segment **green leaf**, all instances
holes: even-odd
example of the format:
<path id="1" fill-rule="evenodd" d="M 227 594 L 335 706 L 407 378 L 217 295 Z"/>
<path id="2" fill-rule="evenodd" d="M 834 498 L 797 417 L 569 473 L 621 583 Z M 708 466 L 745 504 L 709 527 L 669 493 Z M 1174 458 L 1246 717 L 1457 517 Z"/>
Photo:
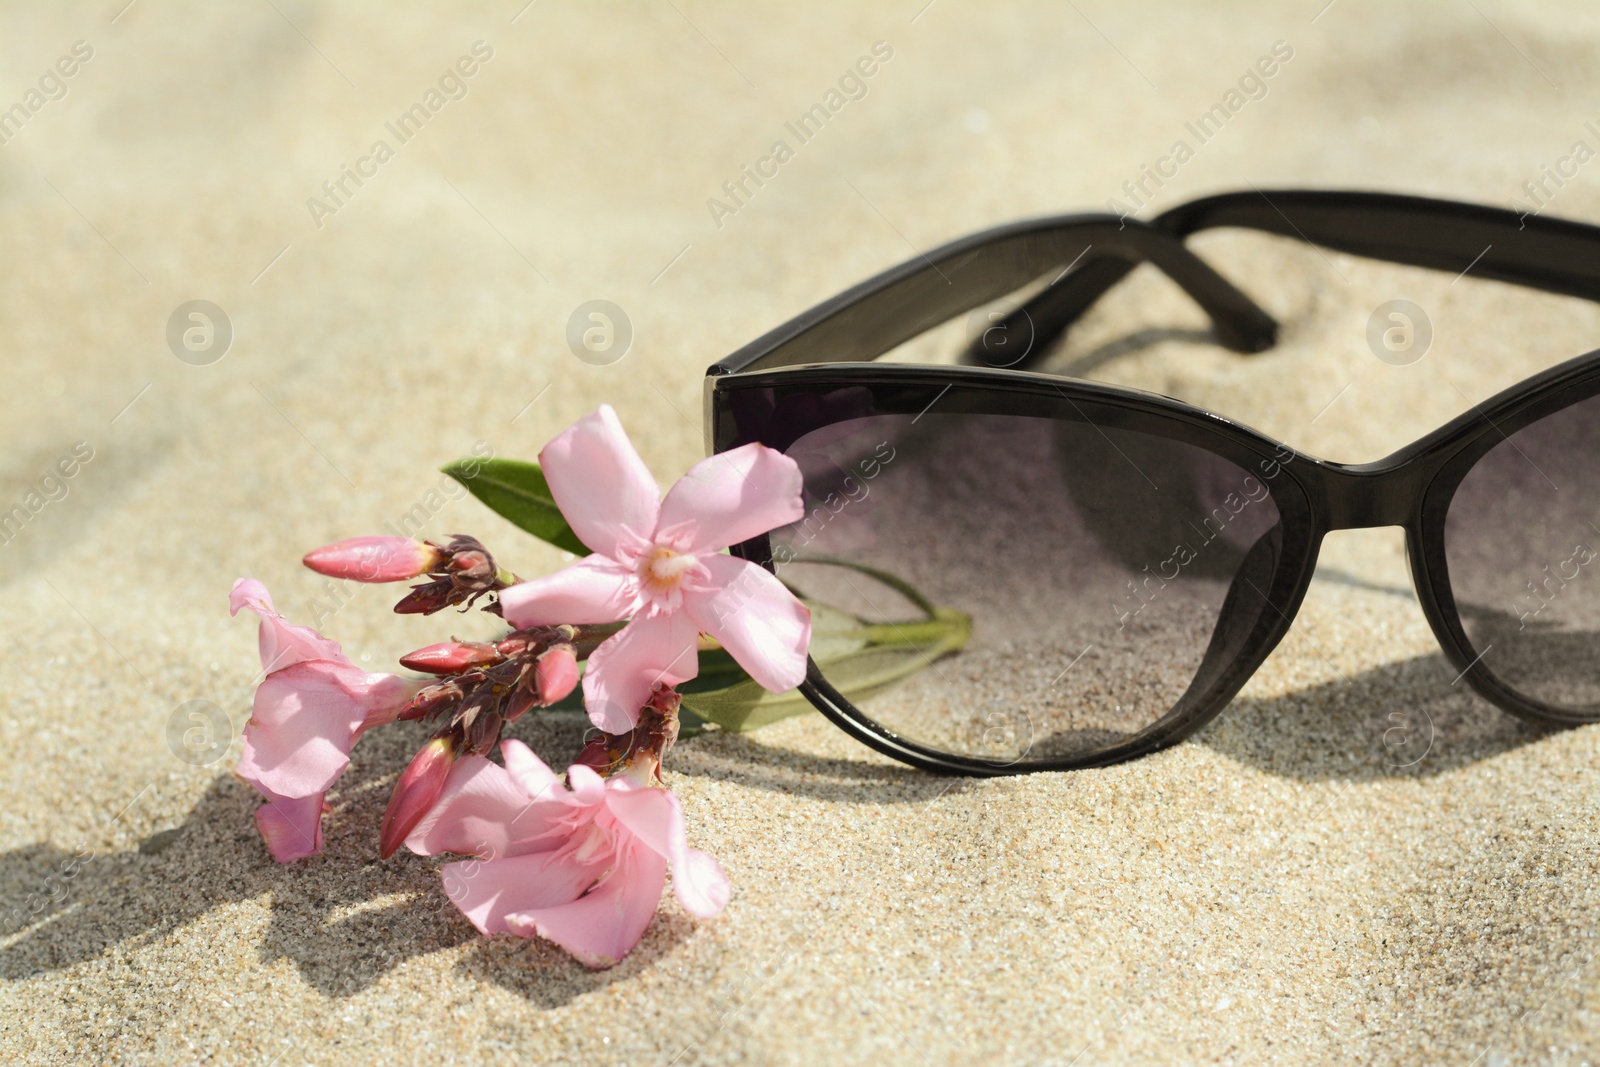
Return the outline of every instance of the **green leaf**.
<path id="1" fill-rule="evenodd" d="M 971 617 L 953 609 L 933 607 L 928 619 L 887 624 L 868 624 L 823 604 L 808 600 L 813 616 L 812 656 L 836 689 L 855 703 L 887 690 L 926 668 L 933 660 L 963 647 L 971 635 Z M 743 732 L 814 710 L 808 699 L 796 690 L 778 694 L 769 693 L 746 675 L 730 685 L 727 679 L 744 675 L 734 664 L 733 672 L 718 670 L 709 682 L 705 664 L 714 656 L 727 653 L 704 653 L 701 677 L 680 687 L 683 709 L 726 730 Z"/>
<path id="2" fill-rule="evenodd" d="M 537 464 L 513 459 L 486 459 L 466 458 L 447 465 L 440 469 L 456 480 L 488 507 L 522 529 L 557 547 L 581 557 L 591 552 L 576 536 L 555 503 L 541 469 Z"/>

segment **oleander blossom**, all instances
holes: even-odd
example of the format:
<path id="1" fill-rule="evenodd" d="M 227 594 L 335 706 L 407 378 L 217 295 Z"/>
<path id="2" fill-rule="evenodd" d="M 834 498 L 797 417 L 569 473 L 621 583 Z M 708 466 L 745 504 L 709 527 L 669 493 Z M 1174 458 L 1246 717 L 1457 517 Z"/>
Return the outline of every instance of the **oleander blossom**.
<path id="1" fill-rule="evenodd" d="M 590 967 L 609 967 L 625 957 L 640 940 L 659 903 L 670 866 L 676 896 L 687 912 L 706 919 L 718 915 L 729 899 L 729 881 L 715 858 L 687 846 L 682 809 L 671 791 L 649 784 L 655 760 L 645 760 L 607 779 L 581 763 L 570 767 L 564 781 L 519 740 L 504 740 L 500 745 L 504 768 L 482 756 L 463 756 L 451 769 L 439 800 L 405 841 L 418 854 L 459 853 L 476 858 L 445 864 L 441 873 L 446 895 L 484 935 L 506 932 L 550 939 Z"/>
<path id="2" fill-rule="evenodd" d="M 810 633 L 810 611 L 764 568 L 723 553 L 723 549 L 802 518 L 802 474 L 792 459 L 762 444 L 748 444 L 696 463 L 661 500 L 659 488 L 607 404 L 551 440 L 538 457 L 552 496 L 577 537 L 595 553 L 547 577 L 510 586 L 499 593 L 505 619 L 516 627 L 629 622 L 592 652 L 583 681 L 585 705 L 596 726 L 613 735 L 632 729 L 655 684 L 673 686 L 697 676 L 699 635 L 713 636 L 758 683 L 773 693 L 793 689 L 804 680 Z"/>
<path id="3" fill-rule="evenodd" d="M 417 684 L 392 674 L 368 673 L 348 661 L 338 644 L 308 627 L 291 624 L 277 612 L 266 588 L 256 579 L 242 578 L 235 582 L 230 598 L 231 615 L 246 607 L 260 616 L 259 644 L 262 667 L 267 673 L 255 692 L 251 717 L 243 732 L 243 752 L 234 771 L 269 801 L 256 812 L 257 825 L 275 860 L 285 863 L 317 853 L 322 847 L 321 819 L 325 794 L 347 767 L 352 746 L 366 729 L 392 721 L 417 692 Z"/>

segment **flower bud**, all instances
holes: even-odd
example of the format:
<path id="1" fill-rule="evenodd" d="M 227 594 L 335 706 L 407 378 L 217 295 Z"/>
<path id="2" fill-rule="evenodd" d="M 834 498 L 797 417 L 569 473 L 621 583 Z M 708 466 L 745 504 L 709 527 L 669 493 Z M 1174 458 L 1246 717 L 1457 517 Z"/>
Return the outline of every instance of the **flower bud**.
<path id="1" fill-rule="evenodd" d="M 527 651 L 536 644 L 536 639 L 531 635 L 524 633 L 514 633 L 494 643 L 494 647 L 503 656 L 507 658 L 515 658 Z"/>
<path id="2" fill-rule="evenodd" d="M 579 675 L 575 648 L 570 644 L 557 644 L 539 656 L 536 665 L 536 676 L 539 702 L 546 706 L 556 703 L 571 693 L 577 684 Z"/>
<path id="3" fill-rule="evenodd" d="M 412 591 L 395 605 L 394 612 L 402 614 L 430 614 L 455 605 L 473 605 L 480 597 L 517 582 L 516 576 L 499 569 L 487 551 L 477 539 L 457 534 L 443 548 L 427 545 L 438 553 L 435 564 L 426 572 L 436 579 L 414 586 Z M 482 609 L 492 614 L 500 614 L 498 603 L 494 601 Z"/>
<path id="4" fill-rule="evenodd" d="M 331 577 L 369 583 L 381 583 L 409 580 L 440 567 L 448 559 L 440 550 L 428 543 L 406 538 L 387 536 L 367 536 L 350 539 L 316 549 L 303 557 L 303 563 L 315 572 Z"/>
<path id="5" fill-rule="evenodd" d="M 573 764 L 587 766 L 605 778 L 624 764 L 633 744 L 634 734 L 630 731 L 621 735 L 611 735 L 602 733 L 588 741 L 577 757 L 573 760 Z"/>
<path id="6" fill-rule="evenodd" d="M 454 745 L 450 738 L 434 738 L 419 750 L 400 777 L 384 814 L 380 831 L 380 853 L 383 858 L 390 857 L 437 801 L 456 756 Z"/>
<path id="7" fill-rule="evenodd" d="M 480 548 L 464 548 L 454 552 L 450 558 L 448 567 L 451 571 L 470 579 L 488 579 L 494 577 L 495 567 L 489 554 Z"/>
<path id="8" fill-rule="evenodd" d="M 479 717 L 490 711 L 499 702 L 499 696 L 492 683 L 473 687 L 464 700 L 453 718 L 451 725 L 459 728 L 464 731 L 472 727 Z"/>
<path id="9" fill-rule="evenodd" d="M 449 681 L 424 687 L 398 715 L 398 720 L 405 721 L 424 719 L 440 711 L 445 710 L 461 700 L 465 692 L 464 688 L 454 678 Z"/>
<path id="10" fill-rule="evenodd" d="M 531 670 L 514 686 L 506 701 L 502 711 L 506 723 L 514 722 L 537 704 L 536 678 Z"/>
<path id="11" fill-rule="evenodd" d="M 486 755 L 499 740 L 504 719 L 498 714 L 491 711 L 477 717 L 465 731 L 465 740 L 466 750 L 473 755 Z"/>
<path id="12" fill-rule="evenodd" d="M 441 579 L 418 585 L 398 602 L 393 609 L 397 614 L 432 614 L 464 599 L 457 596 L 452 582 L 448 579 Z"/>
<path id="13" fill-rule="evenodd" d="M 399 660 L 400 664 L 410 669 L 438 675 L 457 674 L 472 668 L 486 666 L 499 662 L 505 657 L 491 644 L 452 642 L 434 644 L 408 653 Z"/>

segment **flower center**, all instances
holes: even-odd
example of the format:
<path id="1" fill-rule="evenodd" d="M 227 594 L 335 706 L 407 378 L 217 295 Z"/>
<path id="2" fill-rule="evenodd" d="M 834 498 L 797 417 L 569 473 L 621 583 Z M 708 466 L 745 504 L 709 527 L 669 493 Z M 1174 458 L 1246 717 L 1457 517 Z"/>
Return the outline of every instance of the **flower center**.
<path id="1" fill-rule="evenodd" d="M 649 593 L 654 597 L 662 597 L 677 592 L 683 576 L 696 567 L 697 561 L 693 555 L 681 554 L 666 546 L 656 545 L 641 559 L 640 574 Z"/>
<path id="2" fill-rule="evenodd" d="M 592 820 L 587 827 L 575 834 L 571 840 L 573 851 L 573 859 L 580 864 L 593 862 L 613 849 L 614 845 L 613 841 L 614 835 Z"/>

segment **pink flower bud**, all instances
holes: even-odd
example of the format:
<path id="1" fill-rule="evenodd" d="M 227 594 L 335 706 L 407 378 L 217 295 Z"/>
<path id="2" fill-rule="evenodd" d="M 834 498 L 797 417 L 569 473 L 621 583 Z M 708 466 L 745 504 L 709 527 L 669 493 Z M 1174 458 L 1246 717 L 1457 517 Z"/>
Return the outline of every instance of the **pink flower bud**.
<path id="1" fill-rule="evenodd" d="M 455 747 L 449 738 L 435 738 L 420 749 L 406 769 L 400 776 L 383 817 L 380 832 L 380 852 L 383 859 L 391 856 L 437 801 L 443 789 L 446 778 L 456 758 Z"/>
<path id="2" fill-rule="evenodd" d="M 332 577 L 370 583 L 404 581 L 427 573 L 443 564 L 447 557 L 432 545 L 407 538 L 384 536 L 368 536 L 350 539 L 316 549 L 303 558 L 304 564 L 315 572 Z"/>
<path id="3" fill-rule="evenodd" d="M 530 677 L 521 681 L 512 691 L 503 708 L 505 722 L 514 722 L 531 709 L 537 702 L 536 677 Z"/>
<path id="4" fill-rule="evenodd" d="M 586 766 L 602 776 L 608 776 L 624 758 L 631 743 L 632 731 L 627 734 L 619 736 L 603 734 L 589 741 L 574 760 L 573 764 Z"/>
<path id="5" fill-rule="evenodd" d="M 464 689 L 458 681 L 453 680 L 423 687 L 400 712 L 397 717 L 399 721 L 407 721 L 423 719 L 454 706 L 464 695 Z"/>
<path id="6" fill-rule="evenodd" d="M 450 568 L 453 571 L 476 574 L 492 571 L 492 563 L 487 553 L 480 549 L 463 549 L 454 552 L 450 558 Z"/>
<path id="7" fill-rule="evenodd" d="M 490 665 L 501 661 L 504 657 L 492 644 L 442 642 L 416 650 L 402 657 L 399 661 L 401 665 L 410 669 L 437 675 L 457 674 L 472 668 Z"/>
<path id="8" fill-rule="evenodd" d="M 507 658 L 519 656 L 534 644 L 533 638 L 526 634 L 513 634 L 493 644 L 495 649 Z"/>
<path id="9" fill-rule="evenodd" d="M 539 656 L 536 665 L 536 676 L 540 703 L 546 706 L 556 703 L 571 693 L 577 684 L 579 676 L 575 648 L 569 644 L 560 644 L 554 646 Z"/>

